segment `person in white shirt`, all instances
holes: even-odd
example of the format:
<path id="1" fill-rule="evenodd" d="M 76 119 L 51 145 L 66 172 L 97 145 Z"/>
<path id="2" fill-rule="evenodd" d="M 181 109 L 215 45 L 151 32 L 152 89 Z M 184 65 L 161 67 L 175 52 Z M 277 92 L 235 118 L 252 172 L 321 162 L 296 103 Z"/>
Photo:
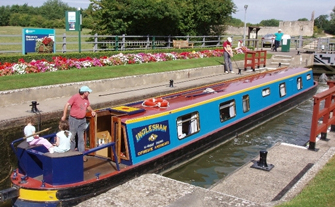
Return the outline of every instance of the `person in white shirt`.
<path id="1" fill-rule="evenodd" d="M 26 140 L 30 146 L 38 145 L 39 144 L 43 145 L 47 148 L 50 153 L 54 153 L 53 146 L 46 138 L 40 137 L 38 136 L 40 135 L 36 134 L 36 129 L 34 125 L 33 127 L 34 121 L 35 120 L 31 117 L 27 117 L 29 118 L 26 118 L 26 124 L 27 124 L 24 129 L 24 134 L 26 138 Z"/>

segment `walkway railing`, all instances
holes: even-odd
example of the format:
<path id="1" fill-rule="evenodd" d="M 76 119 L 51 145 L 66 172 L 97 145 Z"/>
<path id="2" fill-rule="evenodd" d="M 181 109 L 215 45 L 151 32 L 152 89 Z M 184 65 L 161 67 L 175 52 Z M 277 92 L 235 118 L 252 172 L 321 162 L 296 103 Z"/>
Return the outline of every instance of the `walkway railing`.
<path id="1" fill-rule="evenodd" d="M 321 138 L 319 139 L 326 140 L 327 138 L 327 131 L 330 126 L 333 132 L 335 128 L 335 116 L 333 116 L 333 115 L 335 111 L 335 81 L 327 81 L 328 86 L 329 84 L 329 89 L 318 94 L 314 95 L 314 102 L 312 119 L 309 145 L 309 149 L 311 150 L 315 150 L 316 140 L 317 136 L 321 134 Z M 323 108 L 322 106 L 323 103 Z"/>

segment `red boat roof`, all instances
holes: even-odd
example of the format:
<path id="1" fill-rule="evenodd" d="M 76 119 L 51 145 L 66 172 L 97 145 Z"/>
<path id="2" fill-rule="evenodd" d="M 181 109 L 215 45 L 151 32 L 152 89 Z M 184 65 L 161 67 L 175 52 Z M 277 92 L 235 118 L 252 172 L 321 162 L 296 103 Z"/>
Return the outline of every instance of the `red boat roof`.
<path id="1" fill-rule="evenodd" d="M 120 112 L 125 113 L 125 116 L 121 117 L 123 123 L 127 121 L 127 120 L 138 119 L 143 117 L 150 116 L 162 113 L 167 113 L 170 111 L 178 109 L 188 107 L 186 108 L 192 107 L 192 105 L 196 104 L 220 97 L 221 98 L 225 95 L 230 95 L 235 92 L 252 88 L 263 84 L 267 84 L 278 80 L 299 74 L 312 69 L 302 68 L 283 68 L 275 70 L 257 73 L 247 76 L 240 77 L 212 84 L 183 91 L 174 93 L 159 97 L 169 102 L 169 107 L 161 107 L 145 106 L 143 102 L 139 102 L 123 106 L 115 107 L 111 109 Z"/>

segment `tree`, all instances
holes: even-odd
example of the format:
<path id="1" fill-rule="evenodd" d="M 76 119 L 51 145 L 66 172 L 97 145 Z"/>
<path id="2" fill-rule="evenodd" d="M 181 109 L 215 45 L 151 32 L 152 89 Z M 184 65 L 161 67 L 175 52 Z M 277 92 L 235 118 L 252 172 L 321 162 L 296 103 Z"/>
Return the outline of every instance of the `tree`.
<path id="1" fill-rule="evenodd" d="M 280 20 L 272 19 L 268 20 L 263 20 L 258 24 L 261 26 L 269 26 L 278 27 L 279 25 Z"/>
<path id="2" fill-rule="evenodd" d="M 330 19 L 329 23 L 325 28 L 325 30 L 326 32 L 331 34 L 335 34 L 335 6 L 330 14 Z"/>
<path id="3" fill-rule="evenodd" d="M 73 7 L 69 7 L 67 3 L 64 3 L 60 0 L 47 0 L 42 6 L 38 8 L 39 14 L 43 16 L 45 19 L 54 20 L 59 19 L 63 19 L 65 15 L 65 11 L 70 10 L 77 10 L 77 9 Z"/>
<path id="4" fill-rule="evenodd" d="M 225 24 L 230 20 L 232 12 L 235 12 L 235 4 L 230 0 L 209 0 L 205 1 L 199 0 L 91 0 L 92 4 L 92 10 L 91 15 L 94 19 L 94 23 L 92 33 L 107 34 L 140 34 L 144 35 L 148 34 L 157 35 L 198 35 L 214 33 L 219 33 L 220 26 Z"/>
<path id="5" fill-rule="evenodd" d="M 327 15 L 321 15 L 314 20 L 314 25 L 320 29 L 324 30 L 323 29 L 329 24 L 329 19 L 328 21 L 329 16 Z"/>
<path id="6" fill-rule="evenodd" d="M 226 24 L 228 24 L 235 27 L 243 27 L 244 26 L 244 22 L 242 20 L 234 18 L 230 18 L 232 19 Z"/>
<path id="7" fill-rule="evenodd" d="M 310 21 L 306 18 L 301 18 L 296 21 Z"/>
<path id="8" fill-rule="evenodd" d="M 10 13 L 10 7 L 8 6 L 4 7 L 6 6 L 1 6 L 0 9 L 0 26 L 5 26 L 9 25 L 11 11 Z"/>

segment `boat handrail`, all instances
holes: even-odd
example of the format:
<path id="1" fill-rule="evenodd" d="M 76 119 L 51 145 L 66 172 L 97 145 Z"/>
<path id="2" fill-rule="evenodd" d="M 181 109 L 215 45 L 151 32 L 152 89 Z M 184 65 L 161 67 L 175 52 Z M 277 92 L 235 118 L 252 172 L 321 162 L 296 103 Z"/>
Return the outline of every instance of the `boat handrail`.
<path id="1" fill-rule="evenodd" d="M 113 151 L 113 153 L 116 165 L 118 171 L 120 171 L 117 157 L 115 149 L 115 142 L 108 142 L 110 143 L 103 144 L 99 146 L 88 150 L 84 152 L 83 151 L 83 155 L 87 155 L 89 154 L 97 151 L 111 146 Z"/>

